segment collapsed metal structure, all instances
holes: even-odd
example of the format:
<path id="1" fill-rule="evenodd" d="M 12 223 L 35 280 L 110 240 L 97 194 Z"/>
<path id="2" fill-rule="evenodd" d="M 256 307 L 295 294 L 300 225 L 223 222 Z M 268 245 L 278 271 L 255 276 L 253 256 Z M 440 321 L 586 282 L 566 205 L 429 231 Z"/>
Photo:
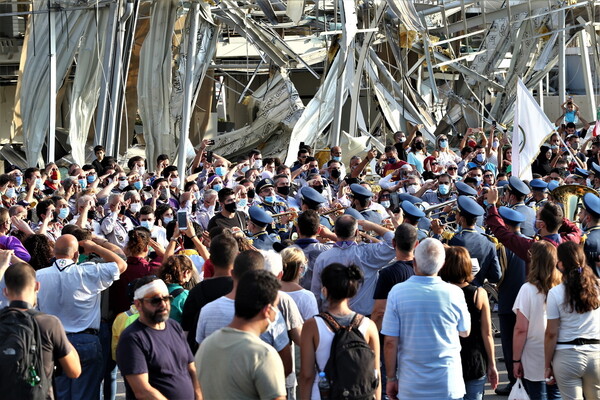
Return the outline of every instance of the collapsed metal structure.
<path id="1" fill-rule="evenodd" d="M 25 15 L 26 25 L 15 104 L 13 141 L 22 141 L 27 166 L 54 160 L 57 95 L 68 105 L 69 117 L 62 127 L 67 131 L 71 159 L 82 164 L 91 145 L 104 144 L 109 153 L 118 154 L 126 129 L 137 116 L 141 119 L 148 160 L 163 152 L 177 157 L 180 169 L 193 149 L 188 137 L 195 105 L 214 110 L 223 92 L 228 91 L 247 107 L 246 125 L 227 133 L 206 132 L 206 123 L 200 124 L 202 136 L 212 135 L 216 141 L 214 152 L 233 157 L 255 147 L 293 162 L 300 141 L 319 147 L 340 143 L 351 149 L 373 144 L 381 149 L 387 133 L 406 129 L 406 123 L 424 125 L 423 131 L 433 139 L 438 133 L 459 133 L 463 126 L 481 126 L 494 120 L 507 127 L 511 122 L 518 78 L 539 95 L 556 94 L 563 103 L 567 92 L 567 47 L 578 47 L 588 109 L 596 111 L 593 70 L 600 66 L 597 30 L 600 13 L 600 0 L 240 0 L 201 1 L 163 0 L 23 0 L 30 9 L 1 14 Z M 318 82 L 318 87 L 303 101 L 292 79 L 302 73 Z M 235 123 L 236 115 L 223 114 Z M 260 85 L 255 78 L 267 76 Z M 233 81 L 242 91 L 231 89 Z"/>

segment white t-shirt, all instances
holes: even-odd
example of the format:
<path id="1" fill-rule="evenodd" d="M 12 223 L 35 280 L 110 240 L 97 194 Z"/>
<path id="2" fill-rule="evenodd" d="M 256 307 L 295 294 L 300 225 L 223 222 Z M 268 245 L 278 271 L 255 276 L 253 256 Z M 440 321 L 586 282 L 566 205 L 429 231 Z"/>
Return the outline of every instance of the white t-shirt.
<path id="1" fill-rule="evenodd" d="M 303 320 L 303 322 L 313 317 L 319 313 L 316 299 L 314 295 L 310 290 L 303 289 L 290 292 L 286 292 L 294 301 L 298 307 Z"/>
<path id="2" fill-rule="evenodd" d="M 596 339 L 600 339 L 600 308 L 592 311 L 581 314 L 575 312 L 571 312 L 569 304 L 565 304 L 565 285 L 562 283 L 550 290 L 547 301 L 547 319 L 560 319 L 560 325 L 558 337 L 558 342 L 568 342 L 578 338 Z M 585 345 L 585 348 L 577 346 L 583 350 L 588 349 L 596 351 L 600 351 L 600 345 Z M 573 345 L 557 345 L 556 350 L 575 347 Z"/>
<path id="3" fill-rule="evenodd" d="M 521 286 L 513 307 L 513 312 L 517 313 L 517 309 L 526 317 L 529 323 L 526 340 L 521 357 L 525 378 L 531 381 L 544 381 L 544 339 L 546 324 L 546 308 L 544 295 L 531 283 L 526 283 Z"/>

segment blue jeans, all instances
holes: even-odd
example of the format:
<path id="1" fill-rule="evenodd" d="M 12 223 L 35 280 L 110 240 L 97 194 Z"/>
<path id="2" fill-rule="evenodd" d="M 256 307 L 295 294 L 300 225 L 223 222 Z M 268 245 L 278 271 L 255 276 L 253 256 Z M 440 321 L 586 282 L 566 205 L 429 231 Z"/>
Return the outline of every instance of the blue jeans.
<path id="1" fill-rule="evenodd" d="M 69 340 L 76 350 L 79 356 L 81 364 L 82 372 L 79 378 L 75 379 L 68 378 L 64 375 L 60 375 L 55 378 L 55 387 L 57 395 L 57 399 L 66 400 L 98 400 L 100 396 L 100 387 L 102 379 L 102 368 L 103 364 L 102 351 L 99 337 L 95 335 L 79 333 L 80 334 L 66 334 Z"/>
<path id="2" fill-rule="evenodd" d="M 484 388 L 487 378 L 487 374 L 482 377 L 474 380 L 465 381 L 466 395 L 462 398 L 465 400 L 479 400 L 483 399 L 484 392 Z"/>
<path id="3" fill-rule="evenodd" d="M 522 379 L 524 387 L 528 394 L 531 400 L 560 400 L 561 396 L 557 385 L 548 385 L 542 381 L 531 381 L 524 378 Z"/>
<path id="4" fill-rule="evenodd" d="M 117 391 L 117 370 L 116 363 L 112 358 L 111 346 L 112 336 L 112 323 L 108 322 L 101 322 L 99 333 L 99 336 L 102 348 L 103 362 L 103 396 L 104 400 L 115 400 Z"/>

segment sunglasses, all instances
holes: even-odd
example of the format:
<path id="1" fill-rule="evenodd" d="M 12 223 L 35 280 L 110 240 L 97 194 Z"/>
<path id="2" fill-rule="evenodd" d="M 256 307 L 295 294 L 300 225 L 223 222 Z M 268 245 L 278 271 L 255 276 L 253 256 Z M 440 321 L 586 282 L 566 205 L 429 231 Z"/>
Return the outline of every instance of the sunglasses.
<path id="1" fill-rule="evenodd" d="M 456 170 L 459 168 L 455 167 L 450 167 L 446 169 L 450 170 Z"/>
<path id="2" fill-rule="evenodd" d="M 149 298 L 142 298 L 141 300 L 149 302 L 152 306 L 159 306 L 163 301 L 169 303 L 173 301 L 174 297 L 170 295 L 161 297 L 160 296 Z"/>

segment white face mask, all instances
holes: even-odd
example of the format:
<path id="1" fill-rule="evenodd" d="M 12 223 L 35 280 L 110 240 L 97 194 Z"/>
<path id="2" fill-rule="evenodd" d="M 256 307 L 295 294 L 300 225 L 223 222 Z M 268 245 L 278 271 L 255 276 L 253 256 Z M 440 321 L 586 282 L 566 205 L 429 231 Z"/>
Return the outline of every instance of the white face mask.
<path id="1" fill-rule="evenodd" d="M 258 169 L 261 169 L 263 164 L 262 163 L 262 159 L 256 159 L 254 163 L 254 167 Z"/>
<path id="2" fill-rule="evenodd" d="M 383 207 L 387 209 L 390 208 L 391 203 L 390 202 L 389 200 L 383 200 L 385 201 L 381 201 L 381 203 L 380 203 Z"/>
<path id="3" fill-rule="evenodd" d="M 123 189 L 129 185 L 128 181 L 126 180 L 120 180 L 119 183 L 119 189 L 123 190 Z"/>
<path id="4" fill-rule="evenodd" d="M 176 177 L 172 179 L 170 186 L 173 187 L 178 187 L 180 182 L 178 177 Z"/>
<path id="5" fill-rule="evenodd" d="M 408 186 L 407 191 L 410 194 L 414 194 L 419 191 L 419 185 L 417 184 L 412 184 Z"/>
<path id="6" fill-rule="evenodd" d="M 137 202 L 139 203 L 132 203 L 130 206 L 130 211 L 134 213 L 135 213 L 139 212 L 142 206 L 141 207 L 141 203 Z"/>

